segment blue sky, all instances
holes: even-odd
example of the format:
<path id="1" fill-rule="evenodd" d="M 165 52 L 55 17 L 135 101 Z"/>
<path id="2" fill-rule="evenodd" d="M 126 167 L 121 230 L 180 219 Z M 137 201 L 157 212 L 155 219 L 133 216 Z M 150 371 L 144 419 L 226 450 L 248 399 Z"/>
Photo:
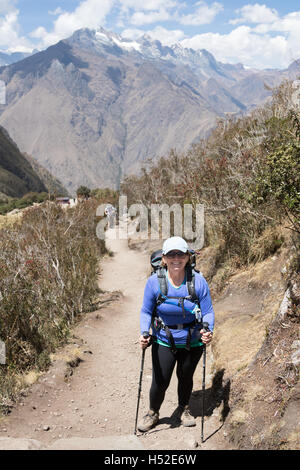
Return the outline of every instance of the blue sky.
<path id="1" fill-rule="evenodd" d="M 208 49 L 219 61 L 233 63 L 242 62 L 245 66 L 261 68 L 282 68 L 287 66 L 294 60 L 300 58 L 300 5 L 298 1 L 287 0 L 283 2 L 278 0 L 265 1 L 219 0 L 211 1 L 205 0 L 65 0 L 0 0 L 0 50 L 9 52 L 18 51 L 30 51 L 35 48 L 43 49 L 71 35 L 76 30 L 84 27 L 95 28 L 101 26 L 133 40 L 146 33 L 165 44 L 180 43 L 184 46 L 196 49 Z"/>

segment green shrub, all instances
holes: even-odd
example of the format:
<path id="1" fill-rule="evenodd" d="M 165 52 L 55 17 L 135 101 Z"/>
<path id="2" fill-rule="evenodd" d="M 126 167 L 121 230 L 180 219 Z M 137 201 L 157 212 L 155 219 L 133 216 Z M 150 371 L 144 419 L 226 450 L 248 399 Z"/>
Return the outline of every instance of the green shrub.
<path id="1" fill-rule="evenodd" d="M 288 144 L 282 145 L 273 152 L 266 156 L 265 164 L 261 173 L 257 180 L 257 191 L 255 195 L 258 200 L 268 200 L 278 204 L 293 218 L 294 224 L 300 231 L 300 144 L 293 141 Z"/>
<path id="2" fill-rule="evenodd" d="M 45 192 L 38 193 L 30 192 L 32 193 L 28 193 L 21 198 L 17 199 L 15 198 L 11 198 L 8 202 L 6 201 L 0 201 L 0 215 L 4 215 L 11 211 L 15 209 L 23 209 L 32 205 L 35 203 L 41 203 L 45 201 L 50 198 L 49 194 Z"/>

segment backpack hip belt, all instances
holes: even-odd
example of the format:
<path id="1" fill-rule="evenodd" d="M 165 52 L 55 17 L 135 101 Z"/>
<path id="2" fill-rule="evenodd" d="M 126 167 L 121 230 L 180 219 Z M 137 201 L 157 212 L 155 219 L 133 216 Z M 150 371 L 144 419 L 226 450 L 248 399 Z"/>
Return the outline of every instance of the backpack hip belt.
<path id="1" fill-rule="evenodd" d="M 194 327 L 196 325 L 196 321 L 194 319 L 192 322 L 180 324 L 169 325 L 165 325 L 165 324 L 161 318 L 162 317 L 154 317 L 153 324 L 156 330 L 170 328 L 168 329 L 182 330 L 182 329 Z"/>
<path id="2" fill-rule="evenodd" d="M 192 322 L 180 324 L 170 325 L 165 324 L 161 317 L 153 317 L 152 326 L 158 331 L 162 328 L 165 332 L 167 337 L 170 343 L 171 349 L 174 354 L 176 354 L 177 350 L 173 335 L 172 334 L 171 329 L 180 330 L 188 328 L 188 331 L 186 343 L 186 349 L 190 352 L 190 348 L 191 338 L 193 333 L 196 327 L 201 327 L 201 322 L 200 324 L 197 320 L 193 320 Z"/>

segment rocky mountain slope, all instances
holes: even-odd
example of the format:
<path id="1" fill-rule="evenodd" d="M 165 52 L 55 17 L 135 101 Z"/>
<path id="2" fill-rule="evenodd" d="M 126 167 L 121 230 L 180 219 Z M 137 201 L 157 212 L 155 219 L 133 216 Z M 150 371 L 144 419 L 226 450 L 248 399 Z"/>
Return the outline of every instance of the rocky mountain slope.
<path id="1" fill-rule="evenodd" d="M 278 84 L 283 78 L 296 76 L 297 71 L 292 68 L 285 71 L 256 71 L 245 69 L 241 64 L 233 65 L 219 63 L 207 50 L 195 51 L 176 45 L 168 48 L 146 36 L 137 41 L 129 41 L 100 28 L 96 30 L 83 29 L 76 32 L 69 38 L 14 64 L 0 68 L 0 79 L 6 82 L 6 105 L 0 107 L 0 123 L 6 127 L 21 149 L 36 158 L 44 167 L 61 180 L 68 191 L 73 192 L 82 184 L 93 188 L 103 186 L 118 187 L 125 174 L 137 172 L 146 159 L 164 155 L 172 148 L 185 150 L 194 142 L 207 135 L 215 124 L 217 117 L 230 113 L 243 113 L 267 98 L 270 92 L 264 86 L 264 82 L 271 86 Z"/>
<path id="2" fill-rule="evenodd" d="M 58 179 L 56 178 L 30 155 L 21 153 L 19 149 L 4 128 L 0 126 L 0 194 L 2 198 L 6 196 L 19 198 L 29 192 L 40 192 L 49 191 L 53 194 L 64 196 L 68 195 L 66 190 Z"/>
<path id="3" fill-rule="evenodd" d="M 42 181 L 46 187 L 48 192 L 55 195 L 59 196 L 63 196 L 67 197 L 69 195 L 67 191 L 59 179 L 55 177 L 47 170 L 40 164 L 39 164 L 37 160 L 24 152 L 24 156 L 28 162 L 29 162 L 33 169 Z"/>
<path id="4" fill-rule="evenodd" d="M 0 193 L 13 197 L 21 197 L 30 191 L 41 192 L 46 190 L 45 186 L 30 164 L 22 154 L 4 129 L 0 127 Z"/>

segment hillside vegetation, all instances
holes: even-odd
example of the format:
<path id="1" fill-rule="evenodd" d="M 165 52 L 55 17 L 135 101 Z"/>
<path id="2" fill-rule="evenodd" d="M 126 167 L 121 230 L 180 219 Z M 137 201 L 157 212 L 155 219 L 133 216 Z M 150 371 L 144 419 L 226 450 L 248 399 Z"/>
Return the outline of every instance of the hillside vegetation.
<path id="1" fill-rule="evenodd" d="M 68 338 L 71 326 L 84 313 L 93 310 L 97 302 L 98 290 L 97 279 L 99 268 L 99 258 L 105 251 L 104 242 L 96 237 L 96 221 L 95 216 L 98 200 L 89 200 L 80 203 L 76 207 L 65 210 L 55 203 L 47 201 L 40 205 L 29 208 L 23 213 L 21 222 L 10 226 L 5 225 L 0 231 L 0 337 L 6 346 L 6 364 L 0 367 L 0 410 L 8 413 L 22 384 L 21 374 L 31 369 L 44 370 L 50 363 L 49 355 Z"/>

